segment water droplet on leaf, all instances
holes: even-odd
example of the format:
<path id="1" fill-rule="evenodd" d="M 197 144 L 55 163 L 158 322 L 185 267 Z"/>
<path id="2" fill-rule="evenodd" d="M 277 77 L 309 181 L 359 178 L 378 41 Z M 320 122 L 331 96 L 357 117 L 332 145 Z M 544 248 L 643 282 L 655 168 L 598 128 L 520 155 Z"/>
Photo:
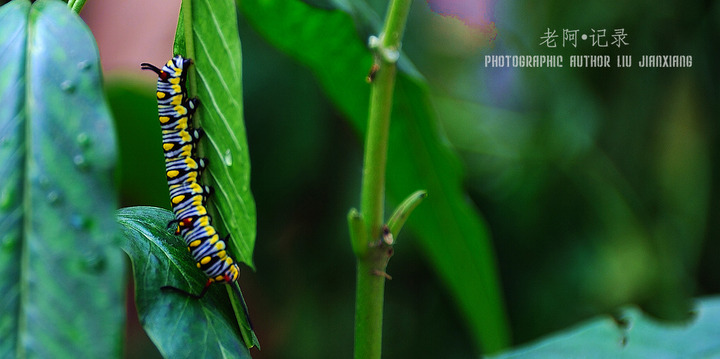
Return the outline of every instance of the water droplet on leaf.
<path id="1" fill-rule="evenodd" d="M 89 147 L 90 143 L 90 139 L 87 133 L 82 132 L 77 135 L 76 140 L 77 143 L 80 147 L 85 148 Z"/>
<path id="2" fill-rule="evenodd" d="M 89 168 L 89 164 L 83 155 L 77 155 L 73 157 L 73 161 L 77 168 L 81 170 L 86 170 Z"/>
<path id="3" fill-rule="evenodd" d="M 228 148 L 223 156 L 223 160 L 226 166 L 232 166 L 233 161 L 231 152 Z"/>
<path id="4" fill-rule="evenodd" d="M 69 220 L 69 223 L 74 229 L 79 230 L 86 230 L 90 228 L 91 224 L 91 220 L 88 218 L 82 215 L 78 214 L 72 214 Z"/>
<path id="5" fill-rule="evenodd" d="M 47 188 L 49 186 L 50 182 L 50 181 L 47 176 L 43 175 L 40 175 L 38 179 L 38 181 L 39 185 L 43 188 Z"/>
<path id="6" fill-rule="evenodd" d="M 50 191 L 49 193 L 48 191 L 47 198 L 48 202 L 52 205 L 56 205 L 60 203 L 61 200 L 60 195 L 57 191 Z"/>
<path id="7" fill-rule="evenodd" d="M 78 62 L 77 67 L 78 69 L 83 70 L 87 70 L 91 67 L 91 63 L 88 61 L 80 61 L 82 62 Z"/>
<path id="8" fill-rule="evenodd" d="M 75 90 L 75 86 L 72 81 L 68 80 L 65 81 L 63 81 L 60 85 L 61 90 L 68 93 L 73 93 Z"/>

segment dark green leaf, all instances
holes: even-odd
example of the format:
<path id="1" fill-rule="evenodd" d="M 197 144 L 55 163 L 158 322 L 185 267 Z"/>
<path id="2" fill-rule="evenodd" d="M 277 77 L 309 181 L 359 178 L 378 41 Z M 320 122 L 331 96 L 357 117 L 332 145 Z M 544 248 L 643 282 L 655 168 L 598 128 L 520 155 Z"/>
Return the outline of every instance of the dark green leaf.
<path id="1" fill-rule="evenodd" d="M 720 298 L 714 297 L 700 300 L 694 322 L 685 325 L 664 323 L 660 323 L 645 316 L 636 308 L 627 309 L 620 318 L 620 322 L 609 317 L 600 318 L 519 349 L 493 357 L 497 359 L 522 358 L 634 358 L 711 358 L 720 356 L 720 342 L 717 337 L 720 332 Z"/>
<path id="2" fill-rule="evenodd" d="M 202 102 L 195 116 L 197 126 L 203 128 L 206 134 L 200 145 L 199 153 L 211 161 L 204 177 L 215 190 L 210 202 L 218 208 L 214 223 L 219 227 L 221 233 L 230 233 L 231 245 L 238 260 L 254 268 L 252 260 L 256 229 L 256 216 L 254 200 L 250 191 L 250 163 L 243 119 L 242 86 L 242 67 L 240 41 L 238 36 L 236 8 L 232 0 L 192 0 L 192 43 L 185 38 L 184 8 L 181 12 L 176 39 L 175 50 L 186 56 L 193 57 L 196 89 L 191 89 Z M 182 48 L 194 43 L 194 48 Z"/>
<path id="3" fill-rule="evenodd" d="M 121 225 L 124 241 L 121 246 L 131 258 L 135 280 L 136 303 L 141 324 L 164 357 L 169 358 L 249 358 L 250 354 L 243 341 L 235 320 L 234 314 L 225 297 L 223 285 L 213 285 L 202 299 L 198 300 L 174 292 L 160 291 L 161 286 L 172 286 L 196 294 L 200 292 L 208 279 L 196 266 L 181 238 L 174 235 L 167 225 L 175 217 L 170 211 L 152 207 L 132 207 L 121 209 L 118 213 L 118 221 Z"/>
<path id="4" fill-rule="evenodd" d="M 112 242 L 116 232 L 114 212 L 117 207 L 115 190 L 112 182 L 116 153 L 111 117 L 103 96 L 98 51 L 91 33 L 82 20 L 60 1 L 40 0 L 31 5 L 28 0 L 16 0 L 0 8 L 0 97 L 4 103 L 0 107 L 0 207 L 0 291 L 4 294 L 0 304 L 0 357 L 115 357 L 120 355 L 123 319 L 123 258 Z"/>
<path id="5" fill-rule="evenodd" d="M 390 203 L 398 204 L 408 194 L 420 189 L 426 189 L 429 197 L 416 210 L 408 223 L 420 239 L 428 256 L 447 284 L 467 318 L 476 340 L 488 352 L 497 351 L 508 344 L 508 330 L 495 267 L 495 260 L 485 225 L 475 208 L 468 203 L 462 187 L 462 171 L 458 159 L 442 142 L 438 135 L 434 115 L 429 103 L 428 92 L 423 80 L 414 74 L 411 64 L 401 58 L 401 69 L 410 70 L 399 74 L 396 84 L 387 169 L 387 193 Z M 359 131 L 365 132 L 370 87 L 364 81 L 372 64 L 372 55 L 365 46 L 366 40 L 358 36 L 350 15 L 339 11 L 327 11 L 311 7 L 299 1 L 277 0 L 273 1 L 239 1 L 242 12 L 249 21 L 267 40 L 311 69 L 329 96 Z"/>

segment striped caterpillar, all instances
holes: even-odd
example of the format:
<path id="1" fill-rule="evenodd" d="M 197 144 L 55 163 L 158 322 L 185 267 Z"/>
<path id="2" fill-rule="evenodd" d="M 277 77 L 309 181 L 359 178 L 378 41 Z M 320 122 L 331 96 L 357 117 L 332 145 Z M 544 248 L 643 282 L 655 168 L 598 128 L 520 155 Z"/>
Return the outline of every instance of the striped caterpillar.
<path id="1" fill-rule="evenodd" d="M 182 236 L 196 264 L 209 278 L 200 294 L 193 294 L 184 290 L 170 286 L 162 286 L 162 290 L 172 290 L 198 299 L 203 297 L 212 283 L 231 283 L 237 281 L 240 269 L 227 252 L 226 238 L 221 238 L 212 224 L 212 219 L 208 213 L 206 206 L 207 200 L 212 191 L 210 187 L 201 185 L 198 181 L 208 161 L 204 158 L 198 158 L 195 152 L 198 142 L 203 135 L 202 129 L 193 127 L 192 116 L 200 102 L 196 98 L 188 98 L 186 85 L 187 69 L 193 61 L 177 55 L 167 62 L 161 69 L 148 63 L 141 63 L 142 70 L 150 70 L 158 74 L 157 87 L 158 115 L 162 130 L 162 137 L 167 179 L 172 208 L 175 218 L 167 227 L 176 226 L 175 233 Z"/>

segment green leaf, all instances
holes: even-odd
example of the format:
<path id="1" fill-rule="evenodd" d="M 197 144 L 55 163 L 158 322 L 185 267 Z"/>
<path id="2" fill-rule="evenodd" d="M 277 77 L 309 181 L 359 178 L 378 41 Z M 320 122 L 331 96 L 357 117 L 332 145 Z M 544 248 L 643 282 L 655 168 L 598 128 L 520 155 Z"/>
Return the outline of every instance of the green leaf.
<path id="1" fill-rule="evenodd" d="M 390 217 L 387 224 L 388 228 L 394 237 L 397 237 L 400 231 L 412 212 L 420 203 L 423 199 L 427 197 L 427 192 L 421 190 L 413 193 L 402 202 L 398 206 Z"/>
<path id="2" fill-rule="evenodd" d="M 210 162 L 204 176 L 205 181 L 215 189 L 210 201 L 218 209 L 213 222 L 224 233 L 230 233 L 230 244 L 238 260 L 253 268 L 252 255 L 254 247 L 256 230 L 256 214 L 254 200 L 250 191 L 250 170 L 249 155 L 243 119 L 242 86 L 242 68 L 240 40 L 238 34 L 236 8 L 232 0 L 184 0 L 177 31 L 175 51 L 192 58 L 195 64 L 190 73 L 191 94 L 200 98 L 201 104 L 194 118 L 195 124 L 206 132 L 199 149 L 199 155 L 208 158 Z M 183 36 L 188 32 L 185 28 L 185 7 L 188 3 L 192 4 L 191 18 L 193 39 L 189 41 Z"/>
<path id="3" fill-rule="evenodd" d="M 201 157 L 205 157 L 211 161 L 205 173 L 216 193 L 211 200 L 218 208 L 209 207 L 216 226 L 230 234 L 230 245 L 238 260 L 253 268 L 252 255 L 254 247 L 256 228 L 255 204 L 250 189 L 250 163 L 243 119 L 242 92 L 242 61 L 240 40 L 238 34 L 236 8 L 233 0 L 218 0 L 211 2 L 207 0 L 183 0 L 173 50 L 194 60 L 195 66 L 189 74 L 190 94 L 199 98 L 202 104 L 196 114 L 194 120 L 197 126 L 205 130 L 205 140 L 201 142 L 198 151 Z M 247 347 L 259 346 L 258 340 L 250 327 L 246 306 L 238 285 L 235 284 L 238 296 L 233 295 L 231 288 L 228 290 L 237 320 L 243 333 Z"/>
<path id="4" fill-rule="evenodd" d="M 620 319 L 620 323 L 609 317 L 594 319 L 584 324 L 507 353 L 491 357 L 495 359 L 552 358 L 676 358 L 710 358 L 720 356 L 720 342 L 717 337 L 720 332 L 720 297 L 714 297 L 699 300 L 695 321 L 687 324 L 672 324 L 658 322 L 644 315 L 636 308 L 626 309 Z"/>
<path id="5" fill-rule="evenodd" d="M 196 294 L 200 292 L 208 279 L 196 266 L 181 238 L 175 236 L 172 230 L 167 228 L 167 223 L 175 218 L 171 211 L 152 207 L 131 207 L 118 210 L 118 221 L 122 227 L 123 239 L 122 248 L 131 258 L 135 280 L 135 299 L 141 324 L 164 357 L 171 358 L 249 358 L 250 354 L 244 343 L 233 313 L 233 309 L 228 305 L 222 285 L 212 285 L 206 295 L 201 299 L 194 299 L 178 293 L 161 291 L 160 287 L 169 285 Z"/>
<path id="6" fill-rule="evenodd" d="M 102 92 L 98 51 L 89 29 L 62 1 L 40 0 L 31 5 L 28 0 L 14 0 L 0 8 L 0 94 L 3 102 L 0 108 L 0 205 L 0 285 L 0 357 L 116 357 L 120 355 L 124 321 L 123 258 L 113 241 L 117 228 L 114 218 L 117 201 L 113 181 L 116 151 L 111 117 Z"/>
<path id="7" fill-rule="evenodd" d="M 497 351 L 509 343 L 508 328 L 495 267 L 495 260 L 485 224 L 475 208 L 468 203 L 462 187 L 463 174 L 458 158 L 443 143 L 437 132 L 437 123 L 429 102 L 428 90 L 423 79 L 416 75 L 410 63 L 401 56 L 399 76 L 396 83 L 387 166 L 387 194 L 389 202 L 397 204 L 409 193 L 423 187 L 429 195 L 425 204 L 417 208 L 408 224 L 420 240 L 428 256 L 448 286 L 468 321 L 476 341 L 487 352 Z M 366 40 L 359 37 L 350 15 L 340 11 L 328 11 L 314 8 L 296 0 L 238 1 L 242 12 L 255 29 L 274 45 L 311 69 L 327 94 L 360 132 L 365 133 L 370 90 L 364 80 L 373 62 L 372 55 L 365 45 Z M 363 12 L 358 14 L 367 24 L 371 23 Z"/>
<path id="8" fill-rule="evenodd" d="M 244 342 L 247 348 L 256 347 L 260 349 L 259 341 L 253 329 L 251 322 L 250 323 L 249 311 L 240 287 L 238 281 L 231 283 L 231 287 L 227 292 L 233 292 L 238 295 L 235 297 L 230 294 L 232 299 L 231 302 L 236 318 L 238 321 Z"/>

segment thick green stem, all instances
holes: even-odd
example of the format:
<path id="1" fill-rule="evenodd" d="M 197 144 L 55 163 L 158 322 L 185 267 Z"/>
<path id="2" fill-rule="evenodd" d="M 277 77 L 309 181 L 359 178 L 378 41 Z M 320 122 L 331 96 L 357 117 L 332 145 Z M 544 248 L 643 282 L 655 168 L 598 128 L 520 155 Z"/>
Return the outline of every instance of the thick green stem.
<path id="1" fill-rule="evenodd" d="M 360 214 L 352 218 L 363 218 L 365 231 L 351 228 L 353 244 L 357 259 L 356 319 L 355 328 L 355 359 L 381 358 L 384 286 L 386 277 L 385 270 L 392 251 L 391 247 L 379 241 L 384 221 L 385 180 L 390 118 L 396 70 L 396 59 L 410 6 L 412 0 L 391 0 L 383 31 L 378 45 L 376 58 L 379 68 L 372 83 L 370 105 L 364 157 Z"/>

